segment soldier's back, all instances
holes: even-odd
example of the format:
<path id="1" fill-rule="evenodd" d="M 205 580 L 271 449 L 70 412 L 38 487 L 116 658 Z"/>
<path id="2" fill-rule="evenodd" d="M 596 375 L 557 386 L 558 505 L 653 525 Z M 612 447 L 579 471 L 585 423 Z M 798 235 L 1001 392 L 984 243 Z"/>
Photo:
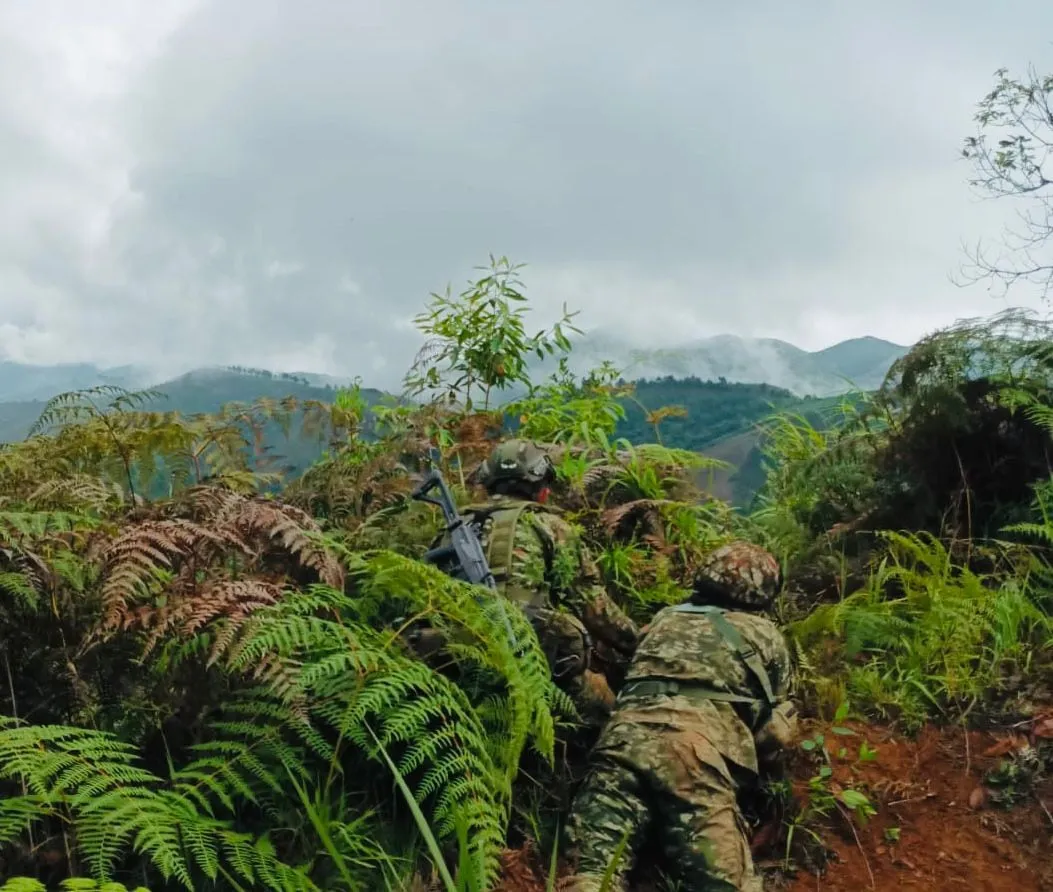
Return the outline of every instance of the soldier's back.
<path id="1" fill-rule="evenodd" d="M 738 641 L 730 640 L 713 616 L 685 604 L 660 610 L 639 643 L 617 705 L 619 713 L 635 722 L 660 725 L 668 723 L 702 732 L 725 757 L 752 771 L 758 771 L 754 735 L 771 714 L 767 691 L 784 691 L 790 678 L 791 662 L 788 647 L 778 627 L 768 619 L 751 613 L 729 611 L 721 613 L 746 648 L 755 651 L 768 683 L 768 689 L 739 653 Z"/>
<path id="2" fill-rule="evenodd" d="M 761 697 L 763 693 L 753 675 L 739 654 L 735 643 L 725 636 L 709 614 L 678 606 L 665 608 L 655 615 L 639 644 L 627 679 L 650 677 L 665 678 L 745 697 Z M 790 670 L 790 658 L 785 639 L 776 625 L 765 617 L 747 612 L 724 611 L 723 616 L 745 643 L 756 651 L 769 674 L 774 689 Z"/>

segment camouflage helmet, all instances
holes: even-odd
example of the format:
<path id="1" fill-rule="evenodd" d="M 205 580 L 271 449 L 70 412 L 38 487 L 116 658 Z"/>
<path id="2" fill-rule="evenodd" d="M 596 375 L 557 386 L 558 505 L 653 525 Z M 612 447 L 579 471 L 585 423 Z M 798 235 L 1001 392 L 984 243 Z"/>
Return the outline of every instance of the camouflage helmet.
<path id="1" fill-rule="evenodd" d="M 483 462 L 476 471 L 476 479 L 489 490 L 502 482 L 522 483 L 532 488 L 553 478 L 555 470 L 553 464 L 546 451 L 533 442 L 526 440 L 513 439 L 499 444 Z"/>
<path id="2" fill-rule="evenodd" d="M 704 601 L 707 597 L 721 599 L 746 608 L 757 609 L 765 608 L 772 602 L 779 587 L 781 574 L 778 562 L 771 553 L 749 542 L 735 541 L 720 547 L 710 553 L 696 574 L 694 588 L 696 599 Z"/>

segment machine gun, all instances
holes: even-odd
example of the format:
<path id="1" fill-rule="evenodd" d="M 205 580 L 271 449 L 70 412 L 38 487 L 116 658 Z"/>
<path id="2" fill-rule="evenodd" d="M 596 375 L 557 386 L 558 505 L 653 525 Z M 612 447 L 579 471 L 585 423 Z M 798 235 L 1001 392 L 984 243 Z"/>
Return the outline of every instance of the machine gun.
<path id="1" fill-rule="evenodd" d="M 440 568 L 453 577 L 472 584 L 485 586 L 494 592 L 494 596 L 486 604 L 493 603 L 500 612 L 514 653 L 517 643 L 503 598 L 497 594 L 497 583 L 490 568 L 477 533 L 458 512 L 456 503 L 440 471 L 434 467 L 411 495 L 412 500 L 425 502 L 437 506 L 443 512 L 449 544 L 430 549 L 423 557 L 424 561 Z M 427 495 L 434 490 L 438 490 L 438 497 L 432 498 Z"/>

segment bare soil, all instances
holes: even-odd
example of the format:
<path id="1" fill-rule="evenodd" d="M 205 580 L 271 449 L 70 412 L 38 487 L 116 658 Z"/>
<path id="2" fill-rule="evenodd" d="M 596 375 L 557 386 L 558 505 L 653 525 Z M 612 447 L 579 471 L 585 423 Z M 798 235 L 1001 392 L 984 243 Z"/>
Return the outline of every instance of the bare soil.
<path id="1" fill-rule="evenodd" d="M 1038 738 L 1053 737 L 1053 719 L 1048 718 L 1023 729 L 1008 729 L 1001 734 L 927 727 L 912 739 L 882 727 L 846 723 L 856 736 L 830 736 L 828 726 L 807 728 L 824 731 L 833 771 L 828 788 L 835 794 L 850 787 L 867 795 L 878 811 L 860 827 L 843 806 L 806 825 L 823 839 L 821 847 L 800 830 L 796 831 L 791 863 L 786 860 L 787 824 L 783 818 L 773 818 L 758 828 L 753 845 L 757 864 L 766 872 L 768 889 L 784 892 L 864 892 L 872 889 L 902 892 L 947 890 L 1053 892 L 1053 778 L 1023 788 L 1021 801 L 1009 808 L 997 804 L 993 791 L 982 784 L 986 772 Z M 505 853 L 505 873 L 500 892 L 547 892 L 545 859 L 529 846 Z M 808 782 L 820 761 L 814 756 L 796 759 L 789 770 L 797 806 L 808 800 Z M 857 759 L 861 740 L 877 751 L 872 762 Z M 643 881 L 634 892 L 655 892 L 656 884 Z"/>
<path id="2" fill-rule="evenodd" d="M 1046 781 L 1028 791 L 1033 795 L 1009 810 L 995 806 L 982 778 L 1023 738 L 927 728 L 912 741 L 883 729 L 852 724 L 851 728 L 877 750 L 877 760 L 864 763 L 834 759 L 833 783 L 858 789 L 870 796 L 878 811 L 862 828 L 853 825 L 839 812 L 827 821 L 822 841 L 834 856 L 821 877 L 801 872 L 783 888 L 797 892 L 808 890 L 955 890 L 1053 890 L 1053 853 L 1049 852 L 1053 824 L 1045 805 L 1053 802 L 1053 785 Z M 797 783 L 804 786 L 808 779 L 797 776 Z"/>

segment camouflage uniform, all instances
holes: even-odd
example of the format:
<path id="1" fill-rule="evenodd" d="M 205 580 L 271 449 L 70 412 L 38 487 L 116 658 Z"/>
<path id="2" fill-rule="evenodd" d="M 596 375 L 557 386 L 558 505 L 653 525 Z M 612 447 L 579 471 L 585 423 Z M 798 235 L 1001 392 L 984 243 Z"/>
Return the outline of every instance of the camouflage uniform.
<path id="1" fill-rule="evenodd" d="M 635 623 L 610 599 L 603 585 L 599 570 L 576 529 L 551 507 L 513 494 L 493 493 L 485 503 L 467 506 L 460 512 L 476 529 L 500 594 L 520 605 L 531 619 L 550 664 L 554 680 L 572 697 L 583 717 L 591 721 L 607 716 L 615 700 L 603 676 L 589 671 L 593 640 L 602 642 L 628 662 L 639 634 Z M 503 457 L 518 462 L 508 476 L 514 480 L 528 461 L 539 461 L 538 478 L 544 479 L 551 465 L 541 449 L 519 441 L 511 441 L 497 448 L 480 470 L 480 475 L 488 484 L 501 477 L 494 467 Z"/>
<path id="2" fill-rule="evenodd" d="M 564 888 L 578 892 L 597 892 L 611 860 L 624 842 L 625 849 L 614 872 L 613 890 L 626 890 L 625 879 L 648 830 L 656 829 L 669 865 L 688 889 L 762 891 L 762 882 L 754 868 L 744 821 L 738 802 L 739 789 L 757 784 L 760 764 L 791 743 L 796 729 L 796 712 L 788 697 L 791 674 L 790 656 L 783 636 L 772 622 L 755 614 L 687 603 L 663 609 L 653 619 L 637 649 L 613 715 L 592 753 L 590 773 L 576 796 L 567 832 L 578 857 L 577 873 Z M 754 587 L 733 584 L 722 589 L 725 603 L 738 597 L 753 605 L 769 602 L 777 584 L 778 566 L 765 552 L 738 545 L 714 554 L 699 586 L 714 592 L 733 560 L 745 560 L 760 583 Z"/>

